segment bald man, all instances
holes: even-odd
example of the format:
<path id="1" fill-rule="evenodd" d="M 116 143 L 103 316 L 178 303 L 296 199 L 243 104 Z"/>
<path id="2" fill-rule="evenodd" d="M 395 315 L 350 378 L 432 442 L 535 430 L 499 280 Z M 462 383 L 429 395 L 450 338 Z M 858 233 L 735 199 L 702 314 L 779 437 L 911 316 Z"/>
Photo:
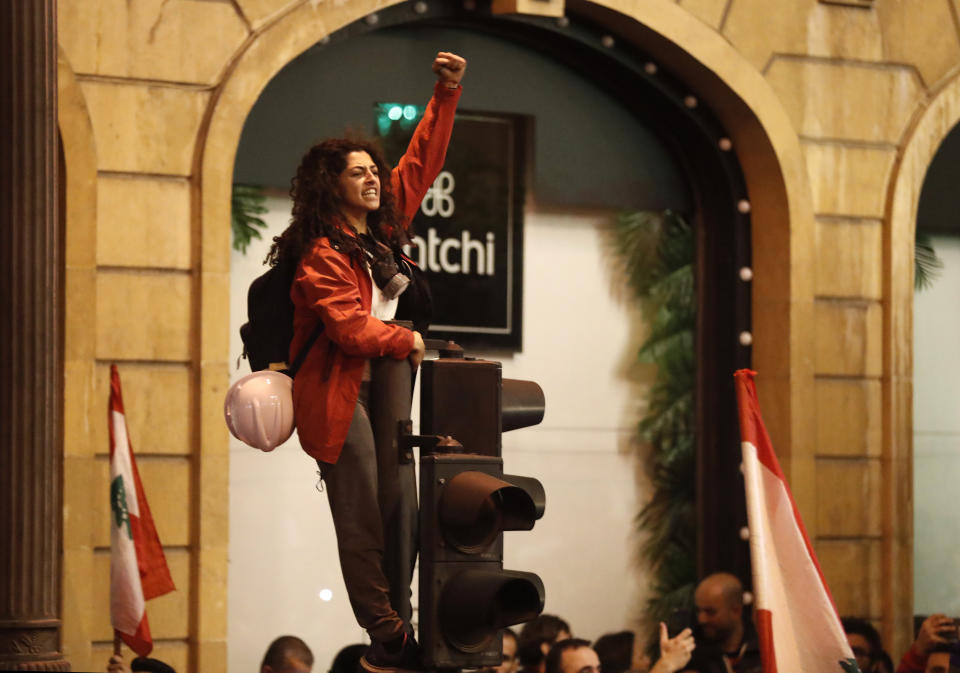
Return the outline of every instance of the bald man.
<path id="1" fill-rule="evenodd" d="M 739 579 L 728 573 L 715 573 L 704 578 L 697 587 L 694 598 L 697 618 L 697 627 L 695 634 L 697 646 L 690 661 L 683 670 L 701 673 L 761 673 L 762 669 L 759 648 L 755 630 L 751 622 L 743 620 L 743 588 Z"/>
<path id="2" fill-rule="evenodd" d="M 311 673 L 314 661 L 313 655 L 306 643 L 296 636 L 286 635 L 275 639 L 269 646 L 261 664 L 261 673 Z"/>

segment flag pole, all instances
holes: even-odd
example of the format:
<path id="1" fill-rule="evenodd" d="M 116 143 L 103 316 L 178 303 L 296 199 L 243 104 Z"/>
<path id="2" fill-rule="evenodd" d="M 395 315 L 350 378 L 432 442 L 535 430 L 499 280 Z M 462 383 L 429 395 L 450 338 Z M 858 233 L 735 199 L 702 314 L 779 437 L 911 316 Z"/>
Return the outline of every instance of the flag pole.
<path id="1" fill-rule="evenodd" d="M 122 652 L 121 653 L 122 642 L 120 634 L 115 629 L 114 636 L 114 655 L 120 656 Z"/>

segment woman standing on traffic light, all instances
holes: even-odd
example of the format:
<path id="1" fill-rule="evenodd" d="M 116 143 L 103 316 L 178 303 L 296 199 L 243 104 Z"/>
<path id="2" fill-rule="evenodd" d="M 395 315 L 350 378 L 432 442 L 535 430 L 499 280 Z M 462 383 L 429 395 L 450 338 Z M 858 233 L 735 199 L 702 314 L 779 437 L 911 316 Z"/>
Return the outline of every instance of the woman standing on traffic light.
<path id="1" fill-rule="evenodd" d="M 378 454 L 367 406 L 371 383 L 371 362 L 409 361 L 414 370 L 424 358 L 424 343 L 420 333 L 385 321 L 395 317 L 398 290 L 406 284 L 396 265 L 413 264 L 399 256 L 399 247 L 407 241 L 412 217 L 442 167 L 452 127 L 466 61 L 453 53 L 439 52 L 431 67 L 438 77 L 432 97 L 403 157 L 391 172 L 376 148 L 368 142 L 345 139 L 326 140 L 311 148 L 304 157 L 292 182 L 292 224 L 275 240 L 270 255 L 271 262 L 289 256 L 300 261 L 290 294 L 295 308 L 291 357 L 298 352 L 320 320 L 325 327 L 295 377 L 293 392 L 296 425 L 303 449 L 318 461 L 327 490 L 336 532 L 342 572 L 354 614 L 373 642 L 360 663 L 371 673 L 386 673 L 419 668 L 419 652 L 409 624 L 397 611 L 409 615 L 410 584 L 416 547 L 396 538 L 416 536 L 416 496 L 411 465 L 408 476 L 399 477 L 397 457 Z"/>

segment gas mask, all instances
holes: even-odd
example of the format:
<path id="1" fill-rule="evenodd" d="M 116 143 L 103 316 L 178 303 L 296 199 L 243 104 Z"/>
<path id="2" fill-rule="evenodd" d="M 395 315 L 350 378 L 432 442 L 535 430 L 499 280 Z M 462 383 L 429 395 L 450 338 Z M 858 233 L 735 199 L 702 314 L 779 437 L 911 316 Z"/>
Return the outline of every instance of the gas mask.
<path id="1" fill-rule="evenodd" d="M 364 246 L 373 280 L 386 298 L 391 300 L 396 298 L 406 290 L 410 282 L 409 278 L 399 271 L 393 252 L 390 247 L 369 237 Z"/>

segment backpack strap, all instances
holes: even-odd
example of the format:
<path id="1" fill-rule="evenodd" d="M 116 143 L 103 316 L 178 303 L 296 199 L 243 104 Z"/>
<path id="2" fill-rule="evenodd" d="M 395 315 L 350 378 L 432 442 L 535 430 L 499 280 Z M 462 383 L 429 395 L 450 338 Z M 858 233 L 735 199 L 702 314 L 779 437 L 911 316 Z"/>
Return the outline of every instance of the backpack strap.
<path id="1" fill-rule="evenodd" d="M 323 320 L 318 320 L 317 324 L 308 338 L 297 354 L 287 373 L 293 379 L 302 365 L 310 349 L 323 331 L 324 325 Z"/>

